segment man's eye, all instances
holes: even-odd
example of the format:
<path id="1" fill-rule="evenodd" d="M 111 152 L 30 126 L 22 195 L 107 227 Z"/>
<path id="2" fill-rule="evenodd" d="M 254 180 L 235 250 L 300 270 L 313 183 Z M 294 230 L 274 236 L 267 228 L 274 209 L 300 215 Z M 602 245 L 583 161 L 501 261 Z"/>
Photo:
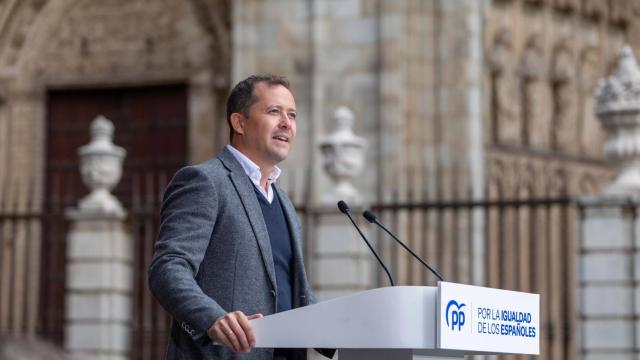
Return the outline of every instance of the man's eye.
<path id="1" fill-rule="evenodd" d="M 296 119 L 296 113 L 290 113 L 289 116 L 290 118 L 295 119 Z"/>

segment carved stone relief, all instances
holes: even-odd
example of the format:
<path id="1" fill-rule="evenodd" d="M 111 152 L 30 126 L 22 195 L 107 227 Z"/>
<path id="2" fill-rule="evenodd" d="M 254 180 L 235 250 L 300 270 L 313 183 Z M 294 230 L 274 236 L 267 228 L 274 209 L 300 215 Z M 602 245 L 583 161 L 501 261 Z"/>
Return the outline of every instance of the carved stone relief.
<path id="1" fill-rule="evenodd" d="M 600 191 L 597 179 L 592 174 L 586 173 L 580 176 L 577 186 L 579 194 L 590 195 L 598 193 Z"/>
<path id="2" fill-rule="evenodd" d="M 522 87 L 522 109 L 523 131 L 523 142 L 533 148 L 547 149 L 549 145 L 551 110 L 550 104 L 551 104 L 550 94 L 545 81 L 545 75 L 546 71 L 545 66 L 541 40 L 540 36 L 532 36 L 529 41 L 524 51 L 521 65 Z"/>
<path id="3" fill-rule="evenodd" d="M 55 36 L 39 37 L 34 40 L 22 56 L 26 59 L 27 70 L 45 78 L 54 77 L 59 78 L 66 74 L 109 77 L 127 74 L 140 74 L 163 73 L 165 78 L 168 74 L 188 71 L 207 62 L 209 55 L 207 36 L 194 18 L 193 9 L 187 2 L 155 1 L 147 3 L 140 1 L 127 1 L 119 0 L 106 2 L 78 1 L 72 6 L 67 6 L 65 13 L 53 12 L 39 25 L 55 33 Z"/>
<path id="4" fill-rule="evenodd" d="M 583 51 L 578 64 L 579 117 L 580 145 L 581 153 L 590 157 L 598 158 L 602 158 L 602 148 L 604 141 L 604 133 L 595 114 L 595 101 L 594 94 L 599 76 L 598 67 L 598 56 L 596 48 L 588 48 Z"/>
<path id="5" fill-rule="evenodd" d="M 546 186 L 547 192 L 545 195 L 553 197 L 564 196 L 569 194 L 568 184 L 569 182 L 567 169 L 560 167 L 553 167 L 548 170 L 546 178 L 547 183 Z"/>
<path id="6" fill-rule="evenodd" d="M 487 188 L 489 200 L 494 200 L 505 197 L 504 191 L 504 187 L 503 182 L 506 177 L 505 175 L 504 166 L 503 162 L 499 159 L 494 158 L 489 160 L 488 165 L 488 183 L 487 181 L 488 189 Z"/>
<path id="7" fill-rule="evenodd" d="M 0 43 L 0 65 L 4 67 L 10 67 L 15 66 L 18 61 L 20 53 L 25 43 L 28 32 L 32 29 L 33 25 L 46 1 L 39 1 L 40 4 L 36 4 L 33 6 L 26 6 L 25 2 L 12 2 L 1 4 L 0 15 L 5 22 L 0 24 L 5 41 Z"/>
<path id="8" fill-rule="evenodd" d="M 499 198 L 506 199 L 515 198 L 525 193 L 534 198 L 568 196 L 598 193 L 611 177 L 611 170 L 603 166 L 593 165 L 572 164 L 562 160 L 550 160 L 546 158 L 540 158 L 515 155 L 493 153 L 488 156 L 488 183 L 489 198 L 494 200 Z"/>
<path id="9" fill-rule="evenodd" d="M 547 2 L 547 0 L 525 0 L 525 3 L 532 5 L 541 5 Z"/>
<path id="10" fill-rule="evenodd" d="M 516 194 L 516 188 L 519 187 L 517 175 L 518 171 L 515 161 L 499 156 L 491 158 L 490 157 L 488 171 L 489 169 L 489 184 L 496 188 L 494 196 L 498 198 L 506 199 L 515 198 Z"/>
<path id="11" fill-rule="evenodd" d="M 525 157 L 517 156 L 490 156 L 488 161 L 489 183 L 489 190 L 492 191 L 493 198 L 513 199 L 525 194 L 530 197 L 541 196 L 544 192 L 544 182 L 539 180 L 544 176 L 546 169 L 537 162 Z"/>
<path id="12" fill-rule="evenodd" d="M 572 153 L 576 151 L 577 123 L 577 99 L 575 85 L 574 61 L 570 52 L 566 46 L 562 45 L 557 47 L 553 55 L 552 68 L 553 113 L 553 117 L 551 138 L 553 146 L 556 150 L 567 153 Z"/>
<path id="13" fill-rule="evenodd" d="M 557 9 L 565 11 L 571 11 L 575 10 L 579 8 L 579 1 L 577 0 L 554 0 L 554 5 Z"/>
<path id="14" fill-rule="evenodd" d="M 611 22 L 618 24 L 625 24 L 629 22 L 633 16 L 634 0 L 609 0 L 609 18 Z"/>
<path id="15" fill-rule="evenodd" d="M 601 18 L 605 16 L 607 12 L 607 2 L 602 0 L 582 0 L 583 4 L 582 3 L 582 8 L 583 14 L 587 17 L 595 19 Z"/>
<path id="16" fill-rule="evenodd" d="M 505 30 L 502 30 L 497 33 L 493 43 L 493 47 L 489 56 L 489 64 L 491 72 L 491 99 L 493 111 L 493 124 L 496 128 L 494 132 L 497 138 L 497 142 L 505 144 L 517 144 L 521 142 L 520 101 L 519 102 L 518 79 L 516 76 L 515 56 L 513 50 L 511 34 Z"/>
<path id="17" fill-rule="evenodd" d="M 529 198 L 534 197 L 535 193 L 536 193 L 535 189 L 537 182 L 537 175 L 533 165 L 529 161 L 519 165 L 517 171 L 517 187 L 516 196 L 520 198 Z"/>
<path id="18" fill-rule="evenodd" d="M 597 80 L 606 72 L 603 57 L 613 45 L 634 30 L 629 26 L 612 22 L 610 13 L 612 5 L 627 14 L 615 16 L 640 16 L 637 12 L 640 0 L 629 0 L 614 4 L 609 0 L 518 0 L 523 5 L 504 10 L 502 4 L 515 2 L 497 2 L 496 10 L 492 12 L 487 40 L 491 47 L 487 50 L 488 70 L 487 92 L 492 100 L 488 103 L 489 139 L 495 140 L 487 146 L 487 173 L 488 195 L 506 198 L 528 193 L 535 197 L 573 195 L 596 193 L 605 185 L 612 172 L 611 165 L 596 160 L 602 159 L 602 144 L 605 136 L 595 115 L 594 92 Z M 522 153 L 515 153 L 508 148 L 492 146 L 492 144 L 523 144 Z M 518 61 L 515 81 L 510 61 Z M 509 18 L 517 13 L 523 20 L 513 21 Z M 518 130 L 521 138 L 513 135 Z M 517 87 L 517 94 L 511 89 Z M 513 106 L 515 99 L 519 106 Z"/>

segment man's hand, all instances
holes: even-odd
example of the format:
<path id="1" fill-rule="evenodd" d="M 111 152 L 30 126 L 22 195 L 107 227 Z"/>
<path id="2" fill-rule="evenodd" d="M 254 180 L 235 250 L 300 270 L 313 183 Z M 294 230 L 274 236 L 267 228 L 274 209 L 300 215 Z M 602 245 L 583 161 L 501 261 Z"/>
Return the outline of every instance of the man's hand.
<path id="1" fill-rule="evenodd" d="M 254 314 L 247 317 L 242 311 L 235 311 L 227 314 L 217 319 L 208 331 L 208 334 L 211 339 L 216 340 L 235 352 L 249 352 L 255 345 L 255 336 L 248 320 L 256 319 L 264 316 L 261 314 Z"/>

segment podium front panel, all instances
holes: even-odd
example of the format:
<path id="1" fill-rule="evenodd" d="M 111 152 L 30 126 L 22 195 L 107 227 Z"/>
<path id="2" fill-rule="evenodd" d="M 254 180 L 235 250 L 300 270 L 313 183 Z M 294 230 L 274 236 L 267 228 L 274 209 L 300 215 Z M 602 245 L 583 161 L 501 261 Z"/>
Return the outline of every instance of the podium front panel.
<path id="1" fill-rule="evenodd" d="M 534 294 L 467 285 L 444 282 L 438 282 L 438 348 L 450 350 L 462 350 L 470 352 L 476 352 L 525 354 L 539 355 L 540 324 L 540 303 L 538 294 Z"/>

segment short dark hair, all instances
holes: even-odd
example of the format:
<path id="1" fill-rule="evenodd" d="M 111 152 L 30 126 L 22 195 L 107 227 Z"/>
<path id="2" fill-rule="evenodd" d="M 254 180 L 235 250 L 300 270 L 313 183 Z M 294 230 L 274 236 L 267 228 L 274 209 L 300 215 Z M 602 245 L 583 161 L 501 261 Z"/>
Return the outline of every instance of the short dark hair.
<path id="1" fill-rule="evenodd" d="M 280 85 L 290 90 L 290 82 L 285 78 L 287 77 L 269 74 L 255 74 L 257 75 L 252 75 L 241 81 L 232 89 L 227 100 L 226 109 L 227 122 L 230 129 L 230 141 L 233 137 L 234 131 L 231 121 L 231 115 L 234 113 L 239 113 L 248 118 L 250 106 L 259 100 L 254 93 L 255 84 L 260 83 L 265 83 L 270 86 Z"/>

